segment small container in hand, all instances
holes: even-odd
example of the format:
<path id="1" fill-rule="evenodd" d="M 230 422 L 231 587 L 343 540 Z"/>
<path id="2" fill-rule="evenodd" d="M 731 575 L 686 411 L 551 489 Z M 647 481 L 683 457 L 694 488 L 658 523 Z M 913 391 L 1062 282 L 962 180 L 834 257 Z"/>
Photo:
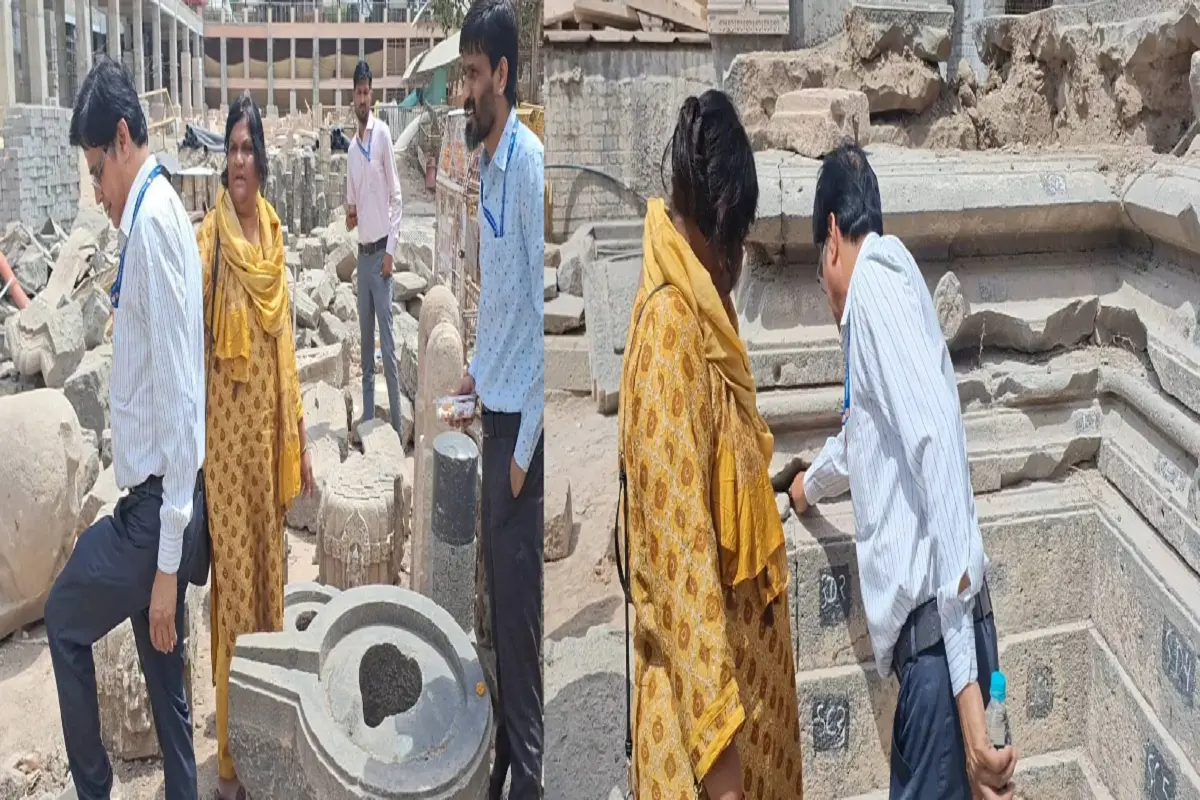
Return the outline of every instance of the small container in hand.
<path id="1" fill-rule="evenodd" d="M 1006 678 L 1002 672 L 993 671 L 990 682 L 990 701 L 986 709 L 986 725 L 990 741 L 995 749 L 1002 749 L 1011 743 L 1011 738 L 1005 704 L 1006 698 Z"/>
<path id="2" fill-rule="evenodd" d="M 458 395 L 446 396 L 435 399 L 434 403 L 438 418 L 442 422 L 448 424 L 467 422 L 474 418 L 476 412 L 477 398 L 473 393 L 466 395 Z"/>

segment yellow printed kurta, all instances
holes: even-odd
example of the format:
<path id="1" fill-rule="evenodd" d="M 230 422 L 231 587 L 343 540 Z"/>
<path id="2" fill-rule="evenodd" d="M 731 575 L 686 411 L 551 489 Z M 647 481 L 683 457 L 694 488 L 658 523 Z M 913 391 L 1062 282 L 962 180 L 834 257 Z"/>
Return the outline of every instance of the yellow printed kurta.
<path id="1" fill-rule="evenodd" d="M 239 384 L 209 351 L 208 336 L 212 314 L 213 222 L 209 218 L 201 229 L 200 246 L 204 275 L 207 387 L 207 445 L 205 471 L 212 553 L 211 618 L 213 679 L 216 689 L 216 718 L 218 741 L 218 768 L 221 778 L 232 779 L 237 776 L 228 743 L 228 689 L 230 665 L 238 634 L 282 630 L 286 555 L 284 509 L 279 499 L 278 472 L 281 383 L 291 382 L 299 398 L 298 378 L 295 363 L 280 365 L 276 340 L 266 333 L 253 310 L 247 316 L 250 339 L 248 382 Z M 245 292 L 224 261 L 217 270 L 227 300 Z M 293 336 L 289 319 L 284 335 Z M 247 300 L 240 307 L 251 307 Z"/>
<path id="2" fill-rule="evenodd" d="M 648 297 L 644 289 L 639 293 L 632 318 L 645 306 L 625 357 L 622 387 L 622 431 L 628 482 L 632 593 L 636 611 L 635 644 L 634 780 L 637 800 L 690 800 L 707 797 L 700 782 L 731 740 L 736 740 L 743 766 L 745 795 L 756 800 L 800 800 L 803 784 L 795 675 L 786 592 L 765 615 L 762 596 L 754 580 L 729 589 L 721 584 L 718 569 L 718 549 L 711 515 L 717 436 L 745 437 L 733 444 L 739 460 L 756 460 L 756 468 L 767 470 L 749 427 L 727 417 L 741 413 L 715 366 L 706 360 L 701 325 L 672 287 Z"/>

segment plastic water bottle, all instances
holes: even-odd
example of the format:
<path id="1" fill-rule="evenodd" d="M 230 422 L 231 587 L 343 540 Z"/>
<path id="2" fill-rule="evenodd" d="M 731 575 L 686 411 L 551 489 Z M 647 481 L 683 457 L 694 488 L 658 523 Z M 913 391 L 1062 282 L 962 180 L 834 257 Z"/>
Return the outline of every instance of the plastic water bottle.
<path id="1" fill-rule="evenodd" d="M 1006 680 L 1004 674 L 999 671 L 994 671 L 991 676 L 990 687 L 990 701 L 986 710 L 986 722 L 989 738 L 993 746 L 997 749 L 1002 749 L 1010 743 L 1009 728 L 1005 704 L 1006 696 Z"/>

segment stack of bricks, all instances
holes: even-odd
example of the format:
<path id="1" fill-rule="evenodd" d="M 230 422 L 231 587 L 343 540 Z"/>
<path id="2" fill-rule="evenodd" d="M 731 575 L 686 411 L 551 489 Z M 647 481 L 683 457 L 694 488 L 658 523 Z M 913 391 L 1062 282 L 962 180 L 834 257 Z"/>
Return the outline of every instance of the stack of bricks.
<path id="1" fill-rule="evenodd" d="M 69 144 L 69 127 L 72 109 L 48 106 L 14 105 L 0 112 L 0 129 L 3 133 L 3 148 L 0 152 L 0 228 L 11 222 L 19 221 L 31 227 L 40 227 L 52 218 L 69 230 L 77 213 L 80 194 L 79 152 Z"/>

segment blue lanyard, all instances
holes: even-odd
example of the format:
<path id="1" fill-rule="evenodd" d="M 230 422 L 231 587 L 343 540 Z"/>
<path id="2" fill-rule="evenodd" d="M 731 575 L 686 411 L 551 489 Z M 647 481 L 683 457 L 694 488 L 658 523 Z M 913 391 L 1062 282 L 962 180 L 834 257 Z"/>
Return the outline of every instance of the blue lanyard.
<path id="1" fill-rule="evenodd" d="M 845 426 L 848 420 L 850 408 L 850 400 L 851 396 L 850 387 L 849 347 L 850 339 L 850 330 L 849 325 L 847 322 L 846 335 L 846 348 L 845 369 L 843 410 L 841 418 L 842 425 Z"/>
<path id="2" fill-rule="evenodd" d="M 141 187 L 136 199 L 130 226 L 130 232 L 121 251 L 118 272 L 110 292 L 110 300 L 114 309 L 119 308 L 119 303 L 125 265 L 126 250 L 134 228 L 141 205 L 147 190 L 154 179 L 164 172 L 162 165 L 156 165 L 145 180 Z"/>
<path id="3" fill-rule="evenodd" d="M 503 239 L 505 232 L 506 199 L 507 195 L 507 176 L 515 144 L 517 131 L 516 125 L 510 133 L 510 141 L 507 153 L 506 164 L 502 181 L 502 202 L 500 220 L 498 227 L 493 215 L 484 204 L 484 183 L 482 170 L 480 174 L 480 207 L 493 232 L 494 238 Z"/>
<path id="4" fill-rule="evenodd" d="M 368 139 L 366 148 L 363 147 L 361 138 L 356 137 L 356 143 L 360 151 L 365 157 L 368 163 L 371 161 L 371 153 L 373 146 L 373 132 L 372 128 L 367 130 Z"/>

